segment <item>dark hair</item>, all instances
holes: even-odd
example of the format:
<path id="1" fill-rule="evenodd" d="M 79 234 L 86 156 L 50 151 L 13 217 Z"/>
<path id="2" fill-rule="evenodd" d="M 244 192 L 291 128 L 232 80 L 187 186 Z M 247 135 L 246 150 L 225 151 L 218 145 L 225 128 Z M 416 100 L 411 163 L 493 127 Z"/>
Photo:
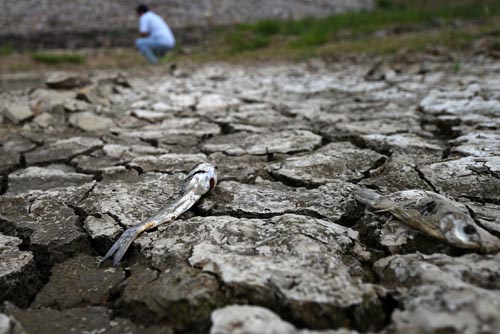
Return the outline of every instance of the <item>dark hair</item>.
<path id="1" fill-rule="evenodd" d="M 144 5 L 145 4 L 141 4 L 139 5 L 138 5 L 136 9 L 137 13 L 141 14 L 144 13 L 148 12 L 149 10 L 148 6 Z"/>

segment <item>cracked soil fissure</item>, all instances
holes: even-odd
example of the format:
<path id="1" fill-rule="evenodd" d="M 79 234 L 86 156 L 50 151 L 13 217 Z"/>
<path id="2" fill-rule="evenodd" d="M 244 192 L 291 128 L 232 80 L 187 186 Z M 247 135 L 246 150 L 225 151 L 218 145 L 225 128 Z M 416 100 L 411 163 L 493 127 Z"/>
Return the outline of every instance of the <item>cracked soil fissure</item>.
<path id="1" fill-rule="evenodd" d="M 233 65 L 213 64 L 195 68 L 184 65 L 164 75 L 139 76 L 97 72 L 88 75 L 95 86 L 84 93 L 97 95 L 83 104 L 74 102 L 80 88 L 0 92 L 8 103 L 38 105 L 37 113 L 17 125 L 0 116 L 1 145 L 0 222 L 0 287 L 5 288 L 0 309 L 10 321 L 29 329 L 40 312 L 48 312 L 48 323 L 74 313 L 92 317 L 80 331 L 93 332 L 115 323 L 119 332 L 207 332 L 218 326 L 217 313 L 242 326 L 260 311 L 282 319 L 280 323 L 269 320 L 269 328 L 296 328 L 286 333 L 298 333 L 302 330 L 351 330 L 355 333 L 457 332 L 484 333 L 500 327 L 500 320 L 491 313 L 499 303 L 500 257 L 496 254 L 481 254 L 436 241 L 384 214 L 372 212 L 354 198 L 358 188 L 369 187 L 384 195 L 413 188 L 430 190 L 458 202 L 480 227 L 498 236 L 496 225 L 500 211 L 500 157 L 492 147 L 500 143 L 474 134 L 485 129 L 494 133 L 500 126 L 500 102 L 492 87 L 500 87 L 498 60 L 481 57 L 466 59 L 457 73 L 440 66 L 433 71 L 415 71 L 415 65 L 430 69 L 435 59 L 410 59 L 395 62 L 390 81 L 370 76 L 378 67 L 369 63 L 317 63 Z M 117 269 L 107 263 L 97 270 L 93 266 L 124 230 L 157 212 L 174 198 L 185 175 L 197 161 L 218 162 L 219 184 L 195 206 L 173 222 L 141 235 Z M 69 332 L 73 324 L 57 320 L 52 329 Z M 244 304 L 244 320 L 227 311 Z"/>

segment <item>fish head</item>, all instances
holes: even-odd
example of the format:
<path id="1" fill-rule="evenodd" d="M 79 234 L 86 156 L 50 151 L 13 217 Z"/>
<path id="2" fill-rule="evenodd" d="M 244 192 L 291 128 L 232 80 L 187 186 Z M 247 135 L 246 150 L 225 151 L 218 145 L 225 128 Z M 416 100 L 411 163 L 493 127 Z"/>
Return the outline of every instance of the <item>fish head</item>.
<path id="1" fill-rule="evenodd" d="M 460 212 L 450 212 L 443 215 L 440 220 L 440 228 L 449 243 L 461 248 L 477 249 L 488 252 L 500 250 L 500 240 L 476 224 L 470 216 Z"/>
<path id="2" fill-rule="evenodd" d="M 446 239 L 452 244 L 462 248 L 480 248 L 480 243 L 481 239 L 478 233 L 476 224 L 472 220 L 470 217 L 462 213 L 456 212 L 450 212 L 443 215 L 440 220 L 440 227 Z"/>
<path id="3" fill-rule="evenodd" d="M 215 165 L 207 163 L 201 163 L 191 170 L 185 179 L 190 181 L 188 182 L 202 191 L 206 192 L 216 187 L 217 181 L 217 168 Z"/>
<path id="4" fill-rule="evenodd" d="M 209 179 L 210 189 L 214 189 L 217 184 L 217 168 L 215 165 L 205 164 L 206 166 L 204 167 L 206 171 L 207 175 Z"/>

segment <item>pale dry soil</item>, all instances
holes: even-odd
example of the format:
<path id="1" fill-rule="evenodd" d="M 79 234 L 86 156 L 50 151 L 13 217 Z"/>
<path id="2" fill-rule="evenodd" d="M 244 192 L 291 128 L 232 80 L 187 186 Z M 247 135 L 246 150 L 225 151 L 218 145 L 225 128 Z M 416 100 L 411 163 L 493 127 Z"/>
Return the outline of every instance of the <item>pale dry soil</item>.
<path id="1" fill-rule="evenodd" d="M 10 333 L 339 333 L 496 333 L 500 327 L 500 255 L 456 248 L 402 224 L 388 214 L 374 212 L 355 200 L 356 189 L 371 188 L 384 195 L 415 188 L 435 192 L 460 205 L 482 228 L 500 237 L 500 61 L 483 57 L 463 58 L 459 70 L 447 56 L 423 56 L 392 60 L 328 63 L 316 60 L 309 62 L 247 65 L 211 64 L 195 67 L 183 65 L 168 72 L 151 70 L 151 75 L 97 71 L 85 75 L 59 74 L 48 79 L 46 88 L 0 92 L 3 107 L 0 119 L 0 333 Z M 218 166 L 219 185 L 177 221 L 140 235 L 118 267 L 95 265 L 123 230 L 160 210 L 174 196 L 187 172 L 200 162 L 212 162 Z"/>

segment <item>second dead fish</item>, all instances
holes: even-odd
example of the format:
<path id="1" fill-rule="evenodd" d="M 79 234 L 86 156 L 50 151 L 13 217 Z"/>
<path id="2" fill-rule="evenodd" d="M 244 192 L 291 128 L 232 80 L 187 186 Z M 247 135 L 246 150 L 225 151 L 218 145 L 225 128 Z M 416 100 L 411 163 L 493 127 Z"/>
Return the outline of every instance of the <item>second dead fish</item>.
<path id="1" fill-rule="evenodd" d="M 500 250 L 500 240 L 478 225 L 474 221 L 466 209 L 462 209 L 449 199 L 441 195 L 429 191 L 419 190 L 407 190 L 393 193 L 387 196 L 383 196 L 370 189 L 362 188 L 357 191 L 356 199 L 379 212 L 389 212 L 398 220 L 422 232 L 427 235 L 448 243 L 458 248 L 475 249 L 484 252 L 494 252 Z"/>

